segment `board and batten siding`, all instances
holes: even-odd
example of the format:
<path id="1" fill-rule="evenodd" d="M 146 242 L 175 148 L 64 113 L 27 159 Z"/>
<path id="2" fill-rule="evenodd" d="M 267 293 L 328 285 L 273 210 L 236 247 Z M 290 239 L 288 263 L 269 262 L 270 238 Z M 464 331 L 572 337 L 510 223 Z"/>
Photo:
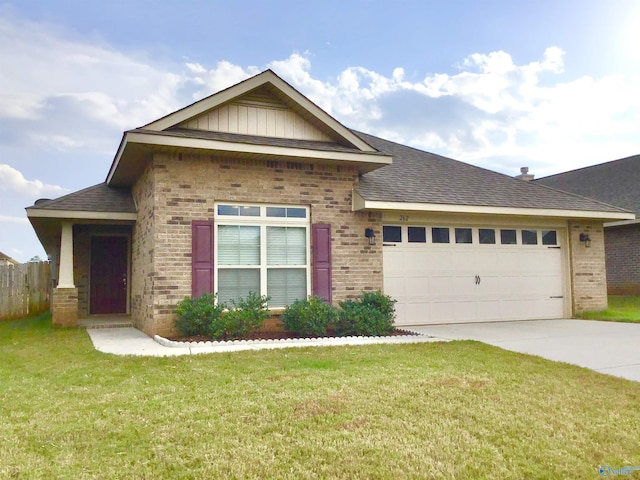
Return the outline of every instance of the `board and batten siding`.
<path id="1" fill-rule="evenodd" d="M 245 97 L 199 116 L 179 125 L 184 128 L 211 131 L 240 134 L 265 136 L 300 140 L 321 141 L 329 142 L 333 140 L 302 117 L 271 96 L 254 95 Z"/>

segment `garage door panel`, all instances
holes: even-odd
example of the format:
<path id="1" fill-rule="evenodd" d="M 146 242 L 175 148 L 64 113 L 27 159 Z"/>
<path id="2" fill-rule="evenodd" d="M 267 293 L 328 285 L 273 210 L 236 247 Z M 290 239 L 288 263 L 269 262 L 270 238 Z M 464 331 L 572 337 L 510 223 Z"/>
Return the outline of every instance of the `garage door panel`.
<path id="1" fill-rule="evenodd" d="M 397 300 L 396 308 L 398 325 L 507 320 L 534 318 L 559 318 L 563 316 L 564 304 L 563 295 L 565 280 L 563 269 L 565 254 L 559 247 L 548 248 L 542 245 L 502 245 L 498 236 L 496 244 L 477 244 L 478 235 L 476 230 L 473 244 L 433 244 L 428 236 L 428 243 L 411 243 L 399 242 L 392 246 L 385 246 L 383 250 L 385 292 Z M 518 230 L 518 240 L 522 238 Z"/>

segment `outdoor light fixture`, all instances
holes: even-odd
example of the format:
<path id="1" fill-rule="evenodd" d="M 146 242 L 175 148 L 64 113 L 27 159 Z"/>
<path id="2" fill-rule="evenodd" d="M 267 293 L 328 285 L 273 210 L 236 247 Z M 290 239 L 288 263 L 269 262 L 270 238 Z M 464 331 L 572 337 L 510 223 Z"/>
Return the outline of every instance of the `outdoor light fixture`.
<path id="1" fill-rule="evenodd" d="M 590 247 L 591 240 L 588 234 L 586 233 L 580 233 L 579 240 L 579 241 L 585 245 L 585 247 Z"/>
<path id="2" fill-rule="evenodd" d="M 366 228 L 365 231 L 365 237 L 369 239 L 369 245 L 375 245 L 375 234 L 373 229 L 371 228 Z"/>

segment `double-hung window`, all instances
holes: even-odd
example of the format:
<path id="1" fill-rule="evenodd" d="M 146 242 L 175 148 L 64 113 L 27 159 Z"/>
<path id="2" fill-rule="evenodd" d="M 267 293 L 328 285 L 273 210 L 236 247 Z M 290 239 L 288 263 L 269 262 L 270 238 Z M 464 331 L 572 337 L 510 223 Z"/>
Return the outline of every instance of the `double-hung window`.
<path id="1" fill-rule="evenodd" d="M 307 207 L 297 206 L 216 204 L 215 225 L 216 231 L 214 248 L 216 269 L 215 286 L 220 301 L 225 302 L 247 296 L 250 291 L 270 297 L 269 307 L 283 307 L 298 299 L 305 299 L 309 293 L 309 213 Z"/>

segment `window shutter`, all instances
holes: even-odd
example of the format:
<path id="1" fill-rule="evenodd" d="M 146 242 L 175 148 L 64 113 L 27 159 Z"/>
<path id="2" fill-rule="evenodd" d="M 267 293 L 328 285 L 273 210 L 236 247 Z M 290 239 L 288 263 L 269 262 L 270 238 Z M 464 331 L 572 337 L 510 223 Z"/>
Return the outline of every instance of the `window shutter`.
<path id="1" fill-rule="evenodd" d="M 313 250 L 312 261 L 312 294 L 323 298 L 330 304 L 332 300 L 331 277 L 331 224 L 312 224 L 312 246 Z"/>
<path id="2" fill-rule="evenodd" d="M 200 296 L 204 293 L 213 293 L 214 280 L 213 247 L 213 221 L 209 220 L 203 221 L 192 221 L 192 298 L 196 298 Z"/>

